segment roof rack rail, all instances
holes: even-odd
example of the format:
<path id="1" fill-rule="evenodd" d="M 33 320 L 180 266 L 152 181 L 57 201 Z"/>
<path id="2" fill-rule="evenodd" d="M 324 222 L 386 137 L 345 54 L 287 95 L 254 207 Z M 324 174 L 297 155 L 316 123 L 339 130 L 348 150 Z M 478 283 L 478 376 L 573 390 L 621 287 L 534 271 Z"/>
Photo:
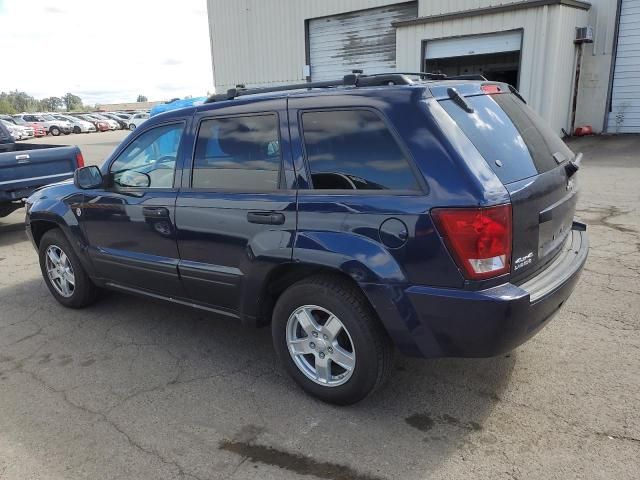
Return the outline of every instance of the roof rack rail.
<path id="1" fill-rule="evenodd" d="M 473 80 L 488 81 L 488 79 L 482 75 L 478 74 L 464 74 L 460 75 L 450 76 L 445 76 L 445 79 L 450 80 Z"/>
<path id="2" fill-rule="evenodd" d="M 416 76 L 422 79 L 431 80 L 460 79 L 458 80 L 481 80 L 486 81 L 486 78 L 480 75 L 468 75 L 450 76 L 440 73 L 418 72 L 400 72 L 371 74 L 365 75 L 362 70 L 353 70 L 352 73 L 345 75 L 341 80 L 337 80 L 317 82 L 308 82 L 296 84 L 291 84 L 269 87 L 262 87 L 247 89 L 244 84 L 239 84 L 234 88 L 228 89 L 226 93 L 222 94 L 215 94 L 208 97 L 205 103 L 211 103 L 220 101 L 231 100 L 241 96 L 275 92 L 281 92 L 293 90 L 308 90 L 320 88 L 353 87 L 379 86 L 402 85 L 409 85 L 413 83 L 409 76 Z"/>

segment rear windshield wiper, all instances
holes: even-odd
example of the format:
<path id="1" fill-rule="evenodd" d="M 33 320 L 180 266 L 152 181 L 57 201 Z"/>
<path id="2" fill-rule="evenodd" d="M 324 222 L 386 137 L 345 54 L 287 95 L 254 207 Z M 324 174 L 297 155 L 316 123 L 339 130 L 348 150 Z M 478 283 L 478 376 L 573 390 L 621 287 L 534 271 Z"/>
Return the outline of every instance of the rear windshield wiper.
<path id="1" fill-rule="evenodd" d="M 447 93 L 450 99 L 464 110 L 469 113 L 474 113 L 474 109 L 465 99 L 455 88 L 452 87 L 447 89 Z"/>

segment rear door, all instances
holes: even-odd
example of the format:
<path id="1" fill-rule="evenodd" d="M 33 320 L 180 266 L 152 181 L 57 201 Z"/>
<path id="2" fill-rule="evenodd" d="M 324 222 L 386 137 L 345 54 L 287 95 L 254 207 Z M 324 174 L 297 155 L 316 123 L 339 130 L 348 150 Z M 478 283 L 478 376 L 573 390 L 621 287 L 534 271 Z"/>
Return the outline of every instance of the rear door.
<path id="1" fill-rule="evenodd" d="M 574 154 L 540 117 L 513 93 L 495 93 L 468 96 L 464 99 L 474 111 L 470 112 L 453 99 L 441 100 L 441 104 L 472 142 L 505 186 L 511 196 L 513 216 L 512 280 L 517 281 L 529 276 L 549 263 L 560 250 L 570 232 L 577 202 L 576 176 L 568 164 L 575 158 Z"/>
<path id="2" fill-rule="evenodd" d="M 254 310 L 261 287 L 272 270 L 283 262 L 291 262 L 292 241 L 296 228 L 296 191 L 292 186 L 291 160 L 285 99 L 276 99 L 202 112 L 194 116 L 194 133 L 196 137 L 193 159 L 177 200 L 176 217 L 180 255 L 179 272 L 187 293 L 193 301 L 230 314 L 251 317 L 257 315 Z"/>

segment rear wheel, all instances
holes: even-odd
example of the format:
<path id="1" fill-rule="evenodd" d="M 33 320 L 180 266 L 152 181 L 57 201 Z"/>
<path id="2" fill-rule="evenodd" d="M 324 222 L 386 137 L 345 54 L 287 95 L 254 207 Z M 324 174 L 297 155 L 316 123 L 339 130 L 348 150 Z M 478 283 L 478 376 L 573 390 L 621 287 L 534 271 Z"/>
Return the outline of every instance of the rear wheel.
<path id="1" fill-rule="evenodd" d="M 46 284 L 55 299 L 64 306 L 72 308 L 80 308 L 90 305 L 95 301 L 98 290 L 85 271 L 81 263 L 63 233 L 57 229 L 46 231 L 40 242 L 39 249 L 39 256 L 41 271 Z"/>
<path id="2" fill-rule="evenodd" d="M 54 136 L 59 136 L 61 132 L 59 128 L 55 126 L 52 126 L 50 129 L 50 134 Z"/>
<path id="3" fill-rule="evenodd" d="M 306 279 L 293 285 L 281 295 L 274 309 L 272 327 L 273 342 L 279 358 L 295 381 L 307 392 L 326 402 L 344 405 L 355 403 L 366 397 L 382 384 L 390 371 L 393 359 L 393 350 L 391 342 L 372 309 L 358 288 L 347 280 L 337 276 L 323 275 Z"/>

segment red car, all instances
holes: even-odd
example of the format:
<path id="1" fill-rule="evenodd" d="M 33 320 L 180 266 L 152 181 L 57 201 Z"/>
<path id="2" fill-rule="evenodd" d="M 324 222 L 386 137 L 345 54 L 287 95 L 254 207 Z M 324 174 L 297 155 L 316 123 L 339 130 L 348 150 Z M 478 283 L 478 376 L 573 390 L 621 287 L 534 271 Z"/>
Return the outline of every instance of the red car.
<path id="1" fill-rule="evenodd" d="M 34 135 L 36 138 L 45 136 L 48 134 L 47 133 L 46 129 L 39 124 L 37 123 L 31 123 L 27 122 L 25 126 L 29 126 L 33 128 L 34 132 Z"/>

